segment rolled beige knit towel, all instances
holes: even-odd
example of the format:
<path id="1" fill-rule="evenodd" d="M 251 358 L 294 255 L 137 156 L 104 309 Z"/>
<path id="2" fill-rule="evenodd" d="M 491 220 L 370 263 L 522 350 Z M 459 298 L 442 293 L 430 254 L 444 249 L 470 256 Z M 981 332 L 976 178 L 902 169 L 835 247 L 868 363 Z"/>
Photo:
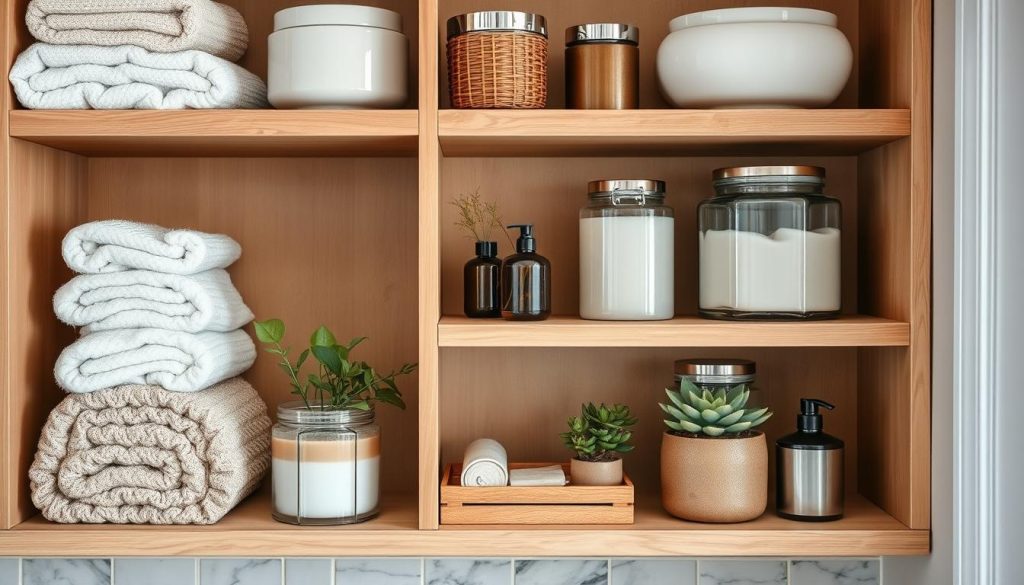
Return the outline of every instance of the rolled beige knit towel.
<path id="1" fill-rule="evenodd" d="M 26 11 L 26 24 L 31 34 L 37 39 L 46 43 L 62 45 L 86 45 L 109 46 L 133 45 L 157 52 L 174 52 L 196 49 L 235 62 L 247 51 L 248 31 L 244 18 L 232 7 L 209 0 L 31 0 Z"/>
<path id="2" fill-rule="evenodd" d="M 166 391 L 156 386 L 128 385 L 86 394 L 69 395 L 52 411 L 42 431 L 36 456 L 29 472 L 32 500 L 46 519 L 62 523 L 177 524 L 214 524 L 257 487 L 269 467 L 270 422 L 264 402 L 243 378 L 232 378 L 201 392 L 186 394 Z"/>

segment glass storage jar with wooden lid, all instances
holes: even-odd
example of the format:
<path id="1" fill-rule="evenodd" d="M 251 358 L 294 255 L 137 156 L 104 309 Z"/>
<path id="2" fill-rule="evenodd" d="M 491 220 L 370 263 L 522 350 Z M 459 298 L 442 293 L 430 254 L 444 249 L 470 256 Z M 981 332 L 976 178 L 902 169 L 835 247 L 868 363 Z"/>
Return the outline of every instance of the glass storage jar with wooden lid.
<path id="1" fill-rule="evenodd" d="M 841 211 L 839 201 L 824 194 L 825 169 L 811 166 L 755 166 L 717 169 L 713 174 L 715 195 L 699 204 L 699 311 L 703 317 L 726 319 L 817 319 L 838 317 L 841 306 Z"/>

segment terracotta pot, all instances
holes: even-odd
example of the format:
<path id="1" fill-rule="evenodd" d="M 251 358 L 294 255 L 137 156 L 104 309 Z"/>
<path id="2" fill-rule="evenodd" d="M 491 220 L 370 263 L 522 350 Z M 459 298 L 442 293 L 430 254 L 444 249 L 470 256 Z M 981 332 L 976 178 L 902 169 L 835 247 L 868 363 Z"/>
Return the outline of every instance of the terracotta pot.
<path id="1" fill-rule="evenodd" d="M 602 461 L 594 462 L 582 461 L 574 458 L 570 462 L 570 485 L 609 486 L 621 485 L 623 481 L 623 467 L 621 458 L 610 461 Z"/>
<path id="2" fill-rule="evenodd" d="M 760 432 L 748 437 L 732 438 L 681 437 L 667 432 L 663 436 L 661 456 L 662 503 L 667 512 L 679 518 L 693 521 L 719 523 L 742 522 L 758 518 L 766 510 L 768 478 L 768 456 L 765 435 Z"/>

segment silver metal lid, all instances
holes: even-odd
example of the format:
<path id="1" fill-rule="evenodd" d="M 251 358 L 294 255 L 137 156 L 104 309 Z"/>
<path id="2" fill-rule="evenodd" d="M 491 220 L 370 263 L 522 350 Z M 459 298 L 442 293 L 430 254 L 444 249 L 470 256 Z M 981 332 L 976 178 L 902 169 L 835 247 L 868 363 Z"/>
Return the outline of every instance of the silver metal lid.
<path id="1" fill-rule="evenodd" d="M 659 194 L 664 195 L 666 186 L 665 182 L 660 180 L 640 179 L 617 179 L 609 180 L 602 180 L 592 181 L 588 183 L 588 192 L 590 195 L 601 194 L 608 194 L 619 191 L 640 192 L 651 194 Z"/>
<path id="2" fill-rule="evenodd" d="M 635 25 L 616 23 L 589 23 L 568 27 L 565 32 L 565 41 L 567 45 L 590 42 L 623 42 L 633 44 L 639 44 L 639 29 Z"/>
<path id="3" fill-rule="evenodd" d="M 458 15 L 448 19 L 447 24 L 447 38 L 474 31 L 521 31 L 535 33 L 547 37 L 546 19 L 541 15 L 530 13 L 514 11 L 482 11 Z"/>
<path id="4" fill-rule="evenodd" d="M 282 403 L 278 405 L 277 412 L 278 421 L 287 424 L 302 426 L 308 426 L 363 425 L 373 422 L 375 417 L 374 410 L 341 409 L 316 401 L 310 401 L 308 409 L 305 402 L 300 400 Z"/>
<path id="5" fill-rule="evenodd" d="M 784 166 L 761 166 L 733 167 L 716 169 L 713 173 L 713 180 L 746 177 L 768 177 L 791 176 L 825 178 L 827 172 L 822 167 L 798 165 L 786 165 Z"/>
<path id="6" fill-rule="evenodd" d="M 687 359 L 675 361 L 674 368 L 676 375 L 697 376 L 733 376 L 752 375 L 756 373 L 756 363 L 750 360 L 736 359 Z"/>

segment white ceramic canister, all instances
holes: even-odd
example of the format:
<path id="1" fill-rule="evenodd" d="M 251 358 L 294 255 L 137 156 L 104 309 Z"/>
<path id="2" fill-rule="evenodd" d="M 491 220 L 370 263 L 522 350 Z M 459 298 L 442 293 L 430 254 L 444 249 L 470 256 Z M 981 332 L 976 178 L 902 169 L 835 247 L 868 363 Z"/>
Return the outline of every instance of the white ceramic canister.
<path id="1" fill-rule="evenodd" d="M 712 10 L 679 16 L 670 22 L 670 32 L 658 49 L 656 68 L 662 94 L 669 103 L 680 108 L 775 107 L 823 107 L 832 103 L 842 91 L 852 71 L 853 53 L 849 41 L 837 27 L 838 20 L 835 14 L 815 9 L 770 7 L 750 7 Z"/>
<path id="2" fill-rule="evenodd" d="M 274 18 L 275 31 L 269 37 L 268 88 L 270 102 L 277 108 L 310 108 L 341 109 L 400 108 L 407 100 L 408 39 L 402 32 L 401 14 L 385 9 L 356 5 L 325 5 L 294 6 L 277 12 Z"/>

